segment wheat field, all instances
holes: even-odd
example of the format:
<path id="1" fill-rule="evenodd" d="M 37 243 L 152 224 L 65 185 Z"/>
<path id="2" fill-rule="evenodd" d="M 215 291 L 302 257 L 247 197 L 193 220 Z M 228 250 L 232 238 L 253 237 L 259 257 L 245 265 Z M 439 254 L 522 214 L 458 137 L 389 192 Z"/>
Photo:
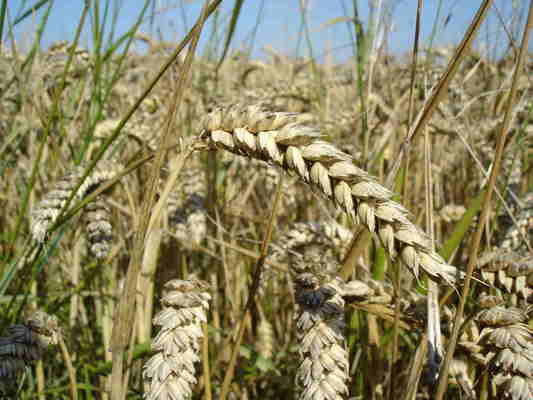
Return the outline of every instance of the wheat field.
<path id="1" fill-rule="evenodd" d="M 311 57 L 293 57 L 272 50 L 261 60 L 231 49 L 224 60 L 199 54 L 197 40 L 221 1 L 207 2 L 189 34 L 179 44 L 159 40 L 134 26 L 117 46 L 83 48 L 77 36 L 42 49 L 37 42 L 27 52 L 6 44 L 0 47 L 0 220 L 2 231 L 0 266 L 1 325 L 0 340 L 0 399 L 299 399 L 303 400 L 384 399 L 533 399 L 533 59 L 527 42 L 533 22 L 533 2 L 522 34 L 509 52 L 495 60 L 472 47 L 469 35 L 475 35 L 491 2 L 484 1 L 461 45 L 428 49 L 404 56 L 382 52 L 342 64 L 317 62 Z M 98 0 L 80 11 L 79 30 L 98 6 Z M 0 1 L 0 28 L 9 31 L 6 1 Z M 146 51 L 134 51 L 133 44 L 142 43 Z"/>

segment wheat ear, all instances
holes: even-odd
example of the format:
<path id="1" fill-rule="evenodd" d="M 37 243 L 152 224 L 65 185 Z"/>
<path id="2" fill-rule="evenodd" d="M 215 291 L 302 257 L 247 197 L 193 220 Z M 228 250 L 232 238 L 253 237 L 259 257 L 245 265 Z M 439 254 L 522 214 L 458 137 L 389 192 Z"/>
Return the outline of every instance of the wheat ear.
<path id="1" fill-rule="evenodd" d="M 98 259 L 102 259 L 106 257 L 109 251 L 113 236 L 112 235 L 112 226 L 110 220 L 110 210 L 105 201 L 104 196 L 98 196 L 94 201 L 88 204 L 85 208 L 84 217 L 86 225 L 85 227 L 88 245 L 91 254 Z"/>
<path id="2" fill-rule="evenodd" d="M 26 366 L 41 358 L 43 350 L 51 344 L 57 344 L 59 340 L 60 330 L 57 318 L 40 311 L 37 311 L 28 318 L 24 324 L 13 325 L 7 328 L 8 336 L 0 338 L 0 389 L 8 388 L 14 384 L 17 378 Z"/>
<path id="3" fill-rule="evenodd" d="M 302 180 L 316 187 L 345 211 L 355 222 L 364 224 L 370 232 L 376 233 L 392 258 L 398 256 L 408 267 L 415 276 L 419 276 L 419 268 L 426 272 L 431 278 L 444 281 L 452 286 L 456 283 L 459 273 L 456 268 L 446 263 L 431 247 L 427 236 L 409 220 L 408 211 L 400 204 L 392 200 L 393 193 L 377 182 L 375 178 L 354 165 L 352 157 L 341 151 L 331 144 L 320 139 L 322 135 L 317 129 L 303 123 L 301 114 L 268 111 L 259 106 L 233 106 L 216 109 L 205 118 L 201 137 L 212 146 L 225 149 L 237 154 L 264 160 L 275 164 L 298 175 Z"/>
<path id="4" fill-rule="evenodd" d="M 515 400 L 524 400 L 533 398 L 533 346 L 532 342 L 533 336 L 531 329 L 525 323 L 527 319 L 527 312 L 520 309 L 497 306 L 478 313 L 477 321 L 484 326 L 481 332 L 481 338 L 479 342 L 483 353 L 487 353 L 488 369 L 492 383 L 504 398 Z"/>
<path id="5" fill-rule="evenodd" d="M 30 228 L 33 238 L 41 243 L 47 239 L 47 235 L 50 228 L 55 223 L 72 192 L 84 174 L 85 168 L 82 166 L 77 167 L 54 183 L 53 187 L 37 205 L 31 212 Z M 84 181 L 77 191 L 73 201 L 82 199 L 93 189 L 102 183 L 112 178 L 121 167 L 117 163 L 109 161 L 101 161 Z"/>
<path id="6" fill-rule="evenodd" d="M 300 391 L 299 399 L 306 400 L 318 399 L 341 400 L 348 394 L 347 382 L 348 378 L 348 355 L 346 349 L 344 314 L 344 301 L 340 295 L 339 280 L 333 280 L 328 284 L 320 286 L 318 277 L 311 273 L 300 273 L 294 277 L 296 303 L 299 307 L 299 313 L 297 319 L 297 335 L 301 360 L 296 377 L 296 384 Z"/>
<path id="7" fill-rule="evenodd" d="M 196 383 L 194 364 L 200 360 L 199 356 L 200 346 L 199 339 L 203 337 L 203 332 L 201 324 L 207 322 L 206 311 L 208 310 L 211 297 L 208 291 L 208 283 L 194 279 L 192 280 L 173 280 L 166 283 L 164 287 L 167 291 L 162 298 L 163 309 L 155 317 L 153 321 L 155 325 L 160 325 L 161 329 L 152 342 L 152 349 L 157 352 L 144 366 L 143 376 L 150 381 L 149 390 L 145 395 L 145 399 L 172 400 L 189 399 L 192 395 L 192 385 Z"/>

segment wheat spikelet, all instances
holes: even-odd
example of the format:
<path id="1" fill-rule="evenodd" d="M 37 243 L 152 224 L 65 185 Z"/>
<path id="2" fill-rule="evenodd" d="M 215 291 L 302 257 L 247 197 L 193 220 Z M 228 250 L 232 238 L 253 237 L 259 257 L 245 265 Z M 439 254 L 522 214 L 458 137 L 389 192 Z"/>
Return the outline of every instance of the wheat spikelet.
<path id="1" fill-rule="evenodd" d="M 391 257 L 399 257 L 416 277 L 421 269 L 434 279 L 441 279 L 451 285 L 455 284 L 459 273 L 456 268 L 448 264 L 431 248 L 429 240 L 423 232 L 409 220 L 407 210 L 401 205 L 391 200 L 393 193 L 381 185 L 370 175 L 353 164 L 351 157 L 327 142 L 320 140 L 321 133 L 312 127 L 302 124 L 300 114 L 268 112 L 259 106 L 235 106 L 217 109 L 207 116 L 203 123 L 204 129 L 201 137 L 213 146 L 228 150 L 234 153 L 264 160 L 275 164 L 296 174 L 304 181 L 317 188 L 340 207 L 356 222 L 361 223 L 378 236 Z"/>
<path id="2" fill-rule="evenodd" d="M 98 196 L 94 201 L 86 205 L 84 210 L 84 214 L 86 233 L 90 252 L 98 259 L 102 259 L 106 257 L 109 251 L 112 238 L 112 226 L 110 220 L 110 211 L 103 197 L 104 196 Z"/>
<path id="3" fill-rule="evenodd" d="M 345 347 L 344 322 L 344 302 L 339 293 L 339 283 L 336 279 L 325 285 L 320 286 L 318 278 L 311 273 L 301 273 L 294 277 L 296 303 L 300 306 L 296 326 L 301 360 L 296 377 L 296 383 L 300 391 L 300 399 L 312 400 L 317 399 L 328 399 L 332 400 L 343 399 L 348 392 L 347 384 L 348 376 L 348 355 Z"/>
<path id="4" fill-rule="evenodd" d="M 360 280 L 352 280 L 342 284 L 340 292 L 346 303 L 362 303 L 385 304 L 392 303 L 393 286 L 384 282 L 371 279 L 364 282 Z M 404 308 L 408 306 L 408 304 L 403 304 Z"/>
<path id="5" fill-rule="evenodd" d="M 145 363 L 143 377 L 150 381 L 149 390 L 145 395 L 145 399 L 174 399 L 189 399 L 192 395 L 192 385 L 196 383 L 194 363 L 199 361 L 200 346 L 199 341 L 203 336 L 201 324 L 207 321 L 206 311 L 208 310 L 211 297 L 208 291 L 208 283 L 196 279 L 192 280 L 172 280 L 165 284 L 166 292 L 161 300 L 163 308 L 154 318 L 154 324 L 162 327 L 152 342 L 152 349 L 158 352 Z"/>
<path id="6" fill-rule="evenodd" d="M 37 311 L 28 318 L 24 324 L 13 325 L 7 328 L 8 335 L 0 338 L 0 392 L 4 389 L 8 390 L 16 383 L 16 379 L 26 366 L 41 358 L 43 350 L 51 344 L 57 344 L 59 339 L 60 331 L 57 318 L 49 315 L 41 311 Z"/>
<path id="7" fill-rule="evenodd" d="M 42 244 L 46 240 L 49 228 L 53 225 L 60 213 L 75 186 L 83 175 L 84 168 L 81 166 L 74 169 L 53 184 L 53 189 L 47 193 L 31 212 L 30 224 L 30 228 L 33 238 Z M 110 161 L 101 161 L 78 189 L 73 201 L 79 200 L 86 196 L 90 191 L 102 183 L 112 178 L 117 171 L 119 165 Z"/>

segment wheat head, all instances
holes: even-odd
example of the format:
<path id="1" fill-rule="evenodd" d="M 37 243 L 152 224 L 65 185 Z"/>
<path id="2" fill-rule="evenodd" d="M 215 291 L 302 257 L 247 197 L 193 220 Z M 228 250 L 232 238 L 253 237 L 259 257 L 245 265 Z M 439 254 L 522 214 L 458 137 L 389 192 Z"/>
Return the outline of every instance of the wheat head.
<path id="1" fill-rule="evenodd" d="M 302 118 L 299 114 L 267 111 L 259 105 L 246 106 L 234 105 L 229 107 L 216 109 L 205 118 L 201 138 L 214 147 L 222 148 L 237 154 L 268 161 L 296 174 L 305 182 L 317 188 L 348 214 L 354 222 L 361 223 L 370 231 L 377 234 L 391 257 L 399 257 L 416 277 L 421 269 L 433 279 L 440 280 L 454 286 L 460 274 L 456 268 L 448 264 L 431 248 L 429 239 L 419 228 L 410 221 L 408 211 L 400 204 L 392 200 L 393 193 L 377 182 L 375 178 L 354 165 L 352 157 L 321 139 L 322 135 L 318 130 L 301 122 Z"/>
<path id="2" fill-rule="evenodd" d="M 145 395 L 145 399 L 154 400 L 170 400 L 189 399 L 192 395 L 192 385 L 196 383 L 194 363 L 199 361 L 200 345 L 199 341 L 203 336 L 201 324 L 207 321 L 206 313 L 209 307 L 210 296 L 207 283 L 196 279 L 186 280 L 170 280 L 165 285 L 166 292 L 161 299 L 163 309 L 154 318 L 153 323 L 162 327 L 152 342 L 152 349 L 157 353 L 149 359 L 145 365 L 143 374 L 144 378 L 150 381 L 149 389 Z"/>

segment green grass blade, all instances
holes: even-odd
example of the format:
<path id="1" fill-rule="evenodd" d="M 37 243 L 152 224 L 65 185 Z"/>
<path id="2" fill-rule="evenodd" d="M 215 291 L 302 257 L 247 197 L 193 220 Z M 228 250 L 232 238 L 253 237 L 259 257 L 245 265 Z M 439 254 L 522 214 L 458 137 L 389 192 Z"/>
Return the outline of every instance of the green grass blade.
<path id="1" fill-rule="evenodd" d="M 49 2 L 53 4 L 53 0 L 40 0 L 32 6 L 26 11 L 21 15 L 14 20 L 13 25 L 14 26 L 15 26 L 24 20 L 28 17 L 32 15 L 41 8 Z"/>
<path id="2" fill-rule="evenodd" d="M 235 32 L 235 29 L 245 0 L 236 0 L 234 5 L 232 14 L 225 41 L 223 52 L 218 64 L 217 69 L 218 69 L 224 60 L 226 56 L 233 37 Z"/>
<path id="3" fill-rule="evenodd" d="M 4 22 L 6 17 L 7 9 L 7 0 L 3 0 L 0 6 L 0 52 L 1 50 L 3 41 L 2 40 L 3 36 Z"/>
<path id="4" fill-rule="evenodd" d="M 440 255 L 446 260 L 448 260 L 459 246 L 461 242 L 471 226 L 480 209 L 485 191 L 481 191 L 471 203 L 459 222 L 456 225 L 451 235 L 446 241 L 439 252 Z"/>

